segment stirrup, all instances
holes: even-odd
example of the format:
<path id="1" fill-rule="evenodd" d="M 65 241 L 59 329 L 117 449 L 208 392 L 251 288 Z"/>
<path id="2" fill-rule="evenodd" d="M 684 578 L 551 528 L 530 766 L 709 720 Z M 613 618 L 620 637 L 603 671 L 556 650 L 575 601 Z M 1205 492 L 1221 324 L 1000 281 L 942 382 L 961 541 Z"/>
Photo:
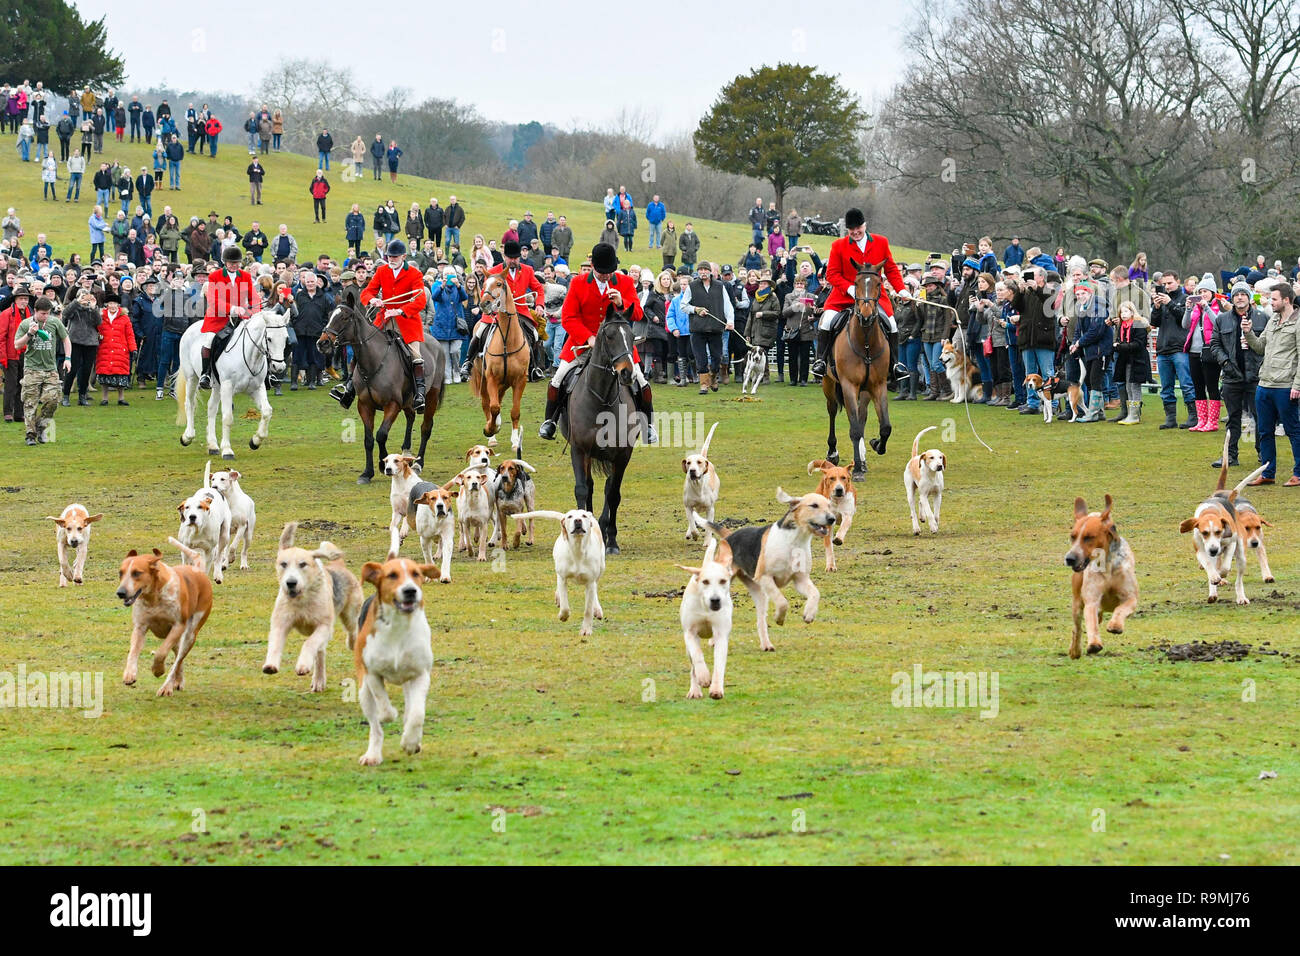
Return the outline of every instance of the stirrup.
<path id="1" fill-rule="evenodd" d="M 471 371 L 472 360 L 463 363 L 460 367 L 460 375 L 462 379 L 467 379 L 470 377 Z"/>
<path id="2" fill-rule="evenodd" d="M 547 419 L 542 422 L 538 432 L 539 437 L 546 440 L 553 440 L 556 433 L 557 426 L 555 420 Z"/>
<path id="3" fill-rule="evenodd" d="M 337 401 L 345 409 L 350 407 L 355 396 L 355 392 L 352 387 L 352 383 L 349 379 L 347 382 L 341 382 L 335 385 L 329 392 L 330 397 Z"/>
<path id="4" fill-rule="evenodd" d="M 210 373 L 202 373 L 199 379 L 198 386 L 200 390 L 211 390 L 212 386 L 212 377 Z"/>

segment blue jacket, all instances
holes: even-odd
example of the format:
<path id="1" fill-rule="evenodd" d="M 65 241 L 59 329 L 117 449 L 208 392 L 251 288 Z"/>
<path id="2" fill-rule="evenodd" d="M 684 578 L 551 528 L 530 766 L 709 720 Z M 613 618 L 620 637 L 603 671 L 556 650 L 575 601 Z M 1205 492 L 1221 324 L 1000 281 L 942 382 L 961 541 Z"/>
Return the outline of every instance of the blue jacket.
<path id="1" fill-rule="evenodd" d="M 552 236 L 554 231 L 558 226 L 558 222 L 548 220 L 543 222 L 540 226 L 539 233 L 539 237 L 544 248 L 550 248 Z"/>
<path id="2" fill-rule="evenodd" d="M 1093 295 L 1085 306 L 1081 307 L 1076 325 L 1074 340 L 1081 347 L 1076 355 L 1087 361 L 1107 356 L 1112 352 L 1113 336 L 1106 322 L 1106 302 L 1102 296 Z"/>
<path id="3" fill-rule="evenodd" d="M 637 227 L 637 219 L 634 207 L 629 206 L 627 209 L 621 209 L 616 212 L 616 229 L 619 235 L 624 236 L 629 236 L 634 234 Z"/>
<path id="4" fill-rule="evenodd" d="M 661 202 L 652 202 L 647 205 L 645 212 L 645 218 L 648 223 L 655 224 L 663 222 L 666 218 L 666 206 Z"/>
<path id="5" fill-rule="evenodd" d="M 1025 256 L 1025 251 L 1023 246 L 1009 244 L 1004 252 L 1003 260 L 1006 266 L 1019 265 L 1023 263 Z"/>
<path id="6" fill-rule="evenodd" d="M 366 231 L 366 219 L 364 215 L 350 212 L 345 219 L 345 239 L 350 242 L 364 240 Z"/>
<path id="7" fill-rule="evenodd" d="M 34 271 L 38 269 L 39 255 L 43 250 L 47 259 L 52 263 L 53 261 L 53 254 L 52 247 L 47 243 L 36 243 L 31 249 L 28 256 L 31 267 Z"/>
<path id="8" fill-rule="evenodd" d="M 679 293 L 674 296 L 669 304 L 666 315 L 666 324 L 670 333 L 675 331 L 683 335 L 689 335 L 689 317 L 681 303 L 684 293 Z"/>
<path id="9" fill-rule="evenodd" d="M 457 319 L 461 311 L 461 303 L 468 300 L 463 290 L 438 280 L 431 288 L 431 297 L 434 308 L 434 318 L 430 326 L 430 331 L 434 338 L 445 341 L 460 338 L 457 328 Z"/>
<path id="10" fill-rule="evenodd" d="M 1046 253 L 1042 253 L 1031 261 L 1031 264 L 1036 267 L 1051 271 L 1057 271 L 1057 267 L 1056 263 L 1052 257 Z"/>

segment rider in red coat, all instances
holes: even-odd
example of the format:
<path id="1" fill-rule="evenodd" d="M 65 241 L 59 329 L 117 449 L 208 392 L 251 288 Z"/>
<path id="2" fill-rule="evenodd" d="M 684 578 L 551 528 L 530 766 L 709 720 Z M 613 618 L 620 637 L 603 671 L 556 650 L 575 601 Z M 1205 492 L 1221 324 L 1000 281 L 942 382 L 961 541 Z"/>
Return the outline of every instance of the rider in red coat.
<path id="1" fill-rule="evenodd" d="M 520 262 L 521 246 L 516 240 L 507 240 L 502 247 L 503 263 L 488 270 L 488 275 L 503 275 L 514 298 L 517 314 L 527 320 L 523 327 L 530 346 L 530 381 L 539 381 L 544 375 L 542 369 L 546 367 L 539 356 L 541 341 L 537 320 L 525 297 L 531 292 L 536 307 L 545 301 L 545 291 L 531 266 Z M 461 369 L 462 378 L 468 379 L 473 361 L 481 352 L 488 328 L 496 322 L 496 315 L 485 313 L 472 331 L 470 344 Z"/>
<path id="2" fill-rule="evenodd" d="M 214 365 L 213 351 L 219 353 L 221 348 L 213 345 L 219 334 L 223 343 L 228 336 L 223 334 L 233 321 L 257 312 L 260 308 L 260 296 L 250 273 L 239 268 L 243 256 L 237 246 L 228 246 L 222 256 L 224 266 L 221 270 L 209 274 L 204 291 L 206 305 L 200 338 L 201 343 L 202 367 L 199 387 L 205 389 L 212 388 Z"/>
<path id="3" fill-rule="evenodd" d="M 587 276 L 574 278 L 569 287 L 561 313 L 561 324 L 568 336 L 558 368 L 548 387 L 546 417 L 539 430 L 539 437 L 552 440 L 555 436 L 561 384 L 576 360 L 576 348 L 592 344 L 610 304 L 625 314 L 630 322 L 641 321 L 643 314 L 636 287 L 629 275 L 617 271 L 618 260 L 615 248 L 608 243 L 599 243 L 593 248 L 591 256 L 592 270 Z M 657 443 L 657 435 L 653 422 L 653 405 L 651 388 L 641 368 L 639 357 L 634 346 L 633 353 L 634 402 L 646 421 L 646 444 Z"/>
<path id="4" fill-rule="evenodd" d="M 831 288 L 818 328 L 816 358 L 810 370 L 813 375 L 826 375 L 827 360 L 837 333 L 836 320 L 843 310 L 852 308 L 855 302 L 854 291 L 859 265 L 883 263 L 882 274 L 897 295 L 902 299 L 910 296 L 886 238 L 866 231 L 864 214 L 856 207 L 845 213 L 846 236 L 833 241 L 826 268 L 826 279 Z M 879 307 L 889 339 L 891 366 L 896 374 L 906 374 L 906 368 L 898 365 L 898 337 L 887 287 L 882 281 L 879 299 Z"/>
<path id="5" fill-rule="evenodd" d="M 370 281 L 360 294 L 360 304 L 373 304 L 377 310 L 373 324 L 380 329 L 391 318 L 411 353 L 413 362 L 414 410 L 422 414 L 425 404 L 425 390 L 423 358 L 421 347 L 424 340 L 424 329 L 421 317 L 428 295 L 421 270 L 405 263 L 407 247 L 401 239 L 392 239 L 386 249 L 387 264 L 377 266 Z M 350 375 L 341 386 L 335 386 L 330 393 L 345 408 L 349 407 L 356 393 Z"/>

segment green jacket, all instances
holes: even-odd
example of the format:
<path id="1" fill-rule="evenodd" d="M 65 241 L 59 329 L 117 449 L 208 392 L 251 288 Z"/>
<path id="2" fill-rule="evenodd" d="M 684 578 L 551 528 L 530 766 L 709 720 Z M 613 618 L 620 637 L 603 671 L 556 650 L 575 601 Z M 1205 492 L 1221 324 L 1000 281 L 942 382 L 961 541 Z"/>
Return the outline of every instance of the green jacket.
<path id="1" fill-rule="evenodd" d="M 1263 332 L 1257 335 L 1251 330 L 1246 332 L 1248 344 L 1254 352 L 1263 356 L 1259 377 L 1259 386 L 1266 388 L 1300 389 L 1300 309 L 1293 309 L 1285 322 L 1275 313 L 1269 320 Z"/>

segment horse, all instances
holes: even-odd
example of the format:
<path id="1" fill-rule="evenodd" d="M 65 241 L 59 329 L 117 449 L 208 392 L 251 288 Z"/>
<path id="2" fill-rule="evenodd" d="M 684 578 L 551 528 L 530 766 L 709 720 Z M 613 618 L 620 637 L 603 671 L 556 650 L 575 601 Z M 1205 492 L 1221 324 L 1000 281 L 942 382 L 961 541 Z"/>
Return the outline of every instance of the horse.
<path id="1" fill-rule="evenodd" d="M 470 386 L 480 399 L 485 417 L 484 435 L 492 440 L 489 444 L 495 445 L 495 437 L 500 427 L 501 402 L 506 390 L 511 388 L 513 395 L 511 414 L 511 444 L 514 458 L 522 458 L 522 432 L 520 424 L 520 408 L 525 387 L 529 379 L 530 350 L 517 310 L 513 292 L 503 275 L 490 275 L 484 286 L 481 305 L 484 314 L 496 314 L 495 328 L 486 332 L 490 337 L 471 369 Z"/>
<path id="2" fill-rule="evenodd" d="M 352 345 L 355 357 L 352 373 L 358 413 L 363 423 L 366 462 L 364 471 L 358 476 L 357 484 L 369 484 L 374 476 L 374 444 L 378 441 L 381 459 L 387 457 L 387 437 L 399 412 L 405 412 L 407 422 L 401 452 L 409 455 L 415 414 L 413 400 L 414 395 L 403 352 L 409 350 L 396 334 L 377 327 L 347 305 L 338 305 L 318 340 L 318 347 L 327 354 L 337 345 Z M 445 358 L 426 330 L 421 348 L 426 379 L 426 401 L 421 428 L 421 438 L 417 460 L 422 466 L 434 416 L 440 406 L 444 392 Z M 376 409 L 382 409 L 383 417 L 378 432 L 373 428 Z"/>
<path id="3" fill-rule="evenodd" d="M 868 412 L 867 401 L 874 403 L 879 424 L 879 437 L 870 440 L 870 446 L 878 455 L 884 455 L 892 429 L 889 416 L 887 386 L 890 358 L 888 338 L 880 322 L 879 299 L 883 261 L 871 266 L 859 265 L 854 289 L 855 303 L 846 328 L 834 344 L 834 366 L 823 378 L 822 384 L 829 420 L 827 461 L 839 464 L 835 424 L 838 408 L 843 407 L 848 417 L 854 458 L 853 481 L 861 481 L 866 473 L 863 439 Z"/>
<path id="4" fill-rule="evenodd" d="M 284 374 L 286 364 L 283 358 L 288 335 L 289 315 L 263 310 L 243 320 L 231 335 L 224 351 L 218 356 L 214 370 L 218 377 L 207 403 L 207 454 L 218 454 L 215 425 L 218 402 L 222 411 L 222 436 L 219 449 L 223 459 L 232 460 L 235 456 L 229 443 L 233 416 L 233 398 L 236 393 L 250 395 L 260 411 L 260 420 L 255 433 L 249 440 L 249 447 L 256 451 L 268 435 L 273 410 L 268 400 L 266 386 L 267 367 L 276 375 Z M 178 406 L 177 423 L 186 425 L 180 440 L 181 446 L 189 446 L 195 435 L 195 413 L 200 391 L 198 385 L 202 364 L 199 323 L 194 323 L 183 333 L 180 344 L 180 368 L 177 378 L 176 397 Z M 268 297 L 268 304 L 275 305 L 274 293 Z"/>
<path id="5" fill-rule="evenodd" d="M 610 306 L 590 349 L 586 365 L 566 399 L 560 427 L 569 445 L 575 484 L 576 508 L 593 511 L 593 467 L 606 476 L 603 511 L 598 519 L 607 554 L 621 553 L 617 543 L 617 510 L 621 500 L 621 484 L 641 428 L 641 419 L 635 408 L 632 395 L 634 335 L 627 317 Z"/>

